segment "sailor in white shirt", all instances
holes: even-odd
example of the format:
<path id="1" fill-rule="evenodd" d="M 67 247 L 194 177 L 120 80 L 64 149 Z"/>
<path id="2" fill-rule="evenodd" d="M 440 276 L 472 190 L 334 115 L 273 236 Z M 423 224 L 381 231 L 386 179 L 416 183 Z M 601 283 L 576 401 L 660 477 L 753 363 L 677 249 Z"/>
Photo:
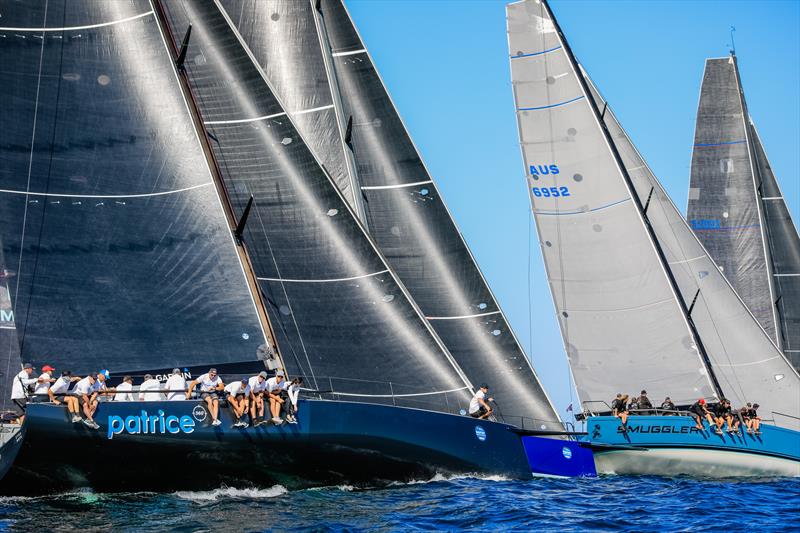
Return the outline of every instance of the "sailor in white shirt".
<path id="1" fill-rule="evenodd" d="M 480 419 L 486 419 L 491 415 L 492 409 L 488 404 L 486 398 L 489 389 L 488 385 L 484 383 L 474 395 L 471 400 L 469 406 L 469 416 Z M 488 401 L 493 401 L 493 398 L 488 398 Z"/>
<path id="2" fill-rule="evenodd" d="M 285 403 L 285 399 L 281 397 L 281 392 L 283 391 L 283 387 L 282 383 L 285 378 L 285 374 L 282 370 L 278 370 L 275 377 L 268 379 L 266 383 L 266 392 L 269 398 L 270 410 L 272 417 L 272 422 L 279 425 L 283 423 L 283 419 L 280 416 L 280 412 L 283 404 Z"/>
<path id="3" fill-rule="evenodd" d="M 110 377 L 110 372 L 107 370 L 102 370 L 97 373 L 97 378 L 93 386 L 92 401 L 101 401 L 101 395 L 109 390 L 108 389 L 106 383 L 106 379 Z"/>
<path id="4" fill-rule="evenodd" d="M 248 403 L 245 393 L 248 387 L 248 381 L 244 379 L 232 382 L 225 386 L 224 390 L 227 395 L 226 400 L 231 407 L 233 411 L 235 419 L 234 427 L 239 427 L 246 428 L 250 424 L 240 419 L 247 410 Z"/>
<path id="5" fill-rule="evenodd" d="M 51 402 L 55 405 L 59 405 L 63 401 L 66 405 L 71 417 L 72 423 L 77 423 L 82 421 L 78 399 L 77 397 L 68 393 L 70 384 L 81 379 L 72 376 L 70 371 L 64 371 L 61 376 L 49 387 L 47 393 Z"/>
<path id="6" fill-rule="evenodd" d="M 133 378 L 128 375 L 124 376 L 122 382 L 115 389 L 116 393 L 113 398 L 114 401 L 135 401 L 133 391 Z"/>
<path id="7" fill-rule="evenodd" d="M 296 415 L 298 408 L 298 401 L 300 389 L 303 382 L 303 377 L 296 377 L 289 383 L 285 381 L 286 387 L 285 387 L 289 401 L 285 404 L 286 420 L 292 424 L 297 424 Z"/>
<path id="8" fill-rule="evenodd" d="M 186 381 L 180 369 L 174 368 L 166 383 L 165 388 L 170 392 L 166 392 L 167 400 L 172 401 L 184 401 L 186 398 L 185 394 L 186 386 Z"/>
<path id="9" fill-rule="evenodd" d="M 48 400 L 48 392 L 52 382 L 56 380 L 52 378 L 55 368 L 49 365 L 44 365 L 42 368 L 42 372 L 38 377 L 35 386 L 32 401 L 37 402 L 44 402 Z"/>
<path id="10" fill-rule="evenodd" d="M 93 415 L 97 407 L 97 401 L 92 399 L 94 395 L 94 386 L 97 380 L 97 374 L 93 373 L 77 382 L 72 392 L 77 397 L 79 402 L 82 407 L 85 418 L 83 421 L 84 424 L 95 429 L 99 429 L 99 425 L 94 422 Z"/>
<path id="11" fill-rule="evenodd" d="M 200 398 L 205 401 L 212 418 L 212 426 L 219 426 L 222 422 L 218 419 L 219 409 L 219 392 L 223 391 L 224 385 L 223 380 L 219 377 L 215 368 L 211 368 L 207 373 L 200 376 L 191 382 L 186 393 L 186 400 L 190 399 L 195 386 L 200 385 Z"/>
<path id="12" fill-rule="evenodd" d="M 38 378 L 32 378 L 33 367 L 30 363 L 26 363 L 23 368 L 14 378 L 12 385 L 12 391 L 11 398 L 17 409 L 15 410 L 18 415 L 18 419 L 19 423 L 23 423 L 27 401 L 26 389 L 38 381 Z"/>
<path id="13" fill-rule="evenodd" d="M 265 423 L 264 417 L 265 411 L 264 397 L 266 388 L 267 377 L 267 373 L 263 371 L 256 376 L 249 378 L 246 393 L 250 401 L 250 411 L 251 421 L 254 427 Z"/>
<path id="14" fill-rule="evenodd" d="M 143 383 L 139 386 L 139 401 L 159 401 L 163 400 L 163 394 L 160 392 L 161 384 L 159 380 L 153 378 L 151 374 L 145 374 Z"/>

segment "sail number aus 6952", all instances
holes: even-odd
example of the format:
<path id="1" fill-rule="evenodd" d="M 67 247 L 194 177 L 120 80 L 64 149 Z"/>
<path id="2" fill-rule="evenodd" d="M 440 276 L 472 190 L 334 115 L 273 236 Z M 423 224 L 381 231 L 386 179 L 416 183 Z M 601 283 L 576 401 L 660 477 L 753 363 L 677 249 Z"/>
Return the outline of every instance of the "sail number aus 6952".
<path id="1" fill-rule="evenodd" d="M 569 189 L 565 185 L 560 187 L 532 187 L 532 192 L 534 196 L 539 197 L 564 197 L 571 196 Z"/>

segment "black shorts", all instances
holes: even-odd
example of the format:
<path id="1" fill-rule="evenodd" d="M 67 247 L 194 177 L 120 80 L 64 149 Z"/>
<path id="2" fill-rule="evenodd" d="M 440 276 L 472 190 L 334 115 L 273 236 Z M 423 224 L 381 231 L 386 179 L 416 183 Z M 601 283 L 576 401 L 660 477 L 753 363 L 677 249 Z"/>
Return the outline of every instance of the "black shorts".
<path id="1" fill-rule="evenodd" d="M 24 415 L 26 411 L 27 398 L 22 398 L 20 399 L 14 399 L 12 400 L 15 406 L 14 411 L 17 415 Z"/>
<path id="2" fill-rule="evenodd" d="M 218 401 L 219 397 L 216 391 L 209 392 L 204 392 L 206 391 L 202 392 L 201 391 L 200 398 L 204 400 L 209 397 Z"/>
<path id="3" fill-rule="evenodd" d="M 78 395 L 77 397 L 80 405 L 83 405 L 90 404 L 92 400 L 92 394 L 89 394 L 85 395 Z"/>
<path id="4" fill-rule="evenodd" d="M 488 412 L 486 408 L 484 406 L 480 406 L 478 411 L 469 414 L 469 416 L 474 418 L 478 418 L 484 415 Z"/>

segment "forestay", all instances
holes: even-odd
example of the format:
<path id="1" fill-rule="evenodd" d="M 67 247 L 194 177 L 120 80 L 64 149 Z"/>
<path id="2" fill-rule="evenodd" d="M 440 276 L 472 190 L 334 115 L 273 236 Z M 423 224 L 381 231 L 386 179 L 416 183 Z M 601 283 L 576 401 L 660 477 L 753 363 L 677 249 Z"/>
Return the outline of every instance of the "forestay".
<path id="1" fill-rule="evenodd" d="M 598 401 L 609 402 L 617 392 L 636 393 L 644 387 L 653 398 L 671 396 L 676 403 L 689 403 L 700 396 L 712 396 L 712 388 L 696 346 L 655 249 L 591 107 L 544 4 L 532 1 L 507 6 L 512 79 L 522 151 L 527 173 L 531 203 L 550 285 L 567 353 L 580 396 L 586 407 L 598 409 Z"/>
<path id="2" fill-rule="evenodd" d="M 647 216 L 656 234 L 685 301 L 694 302 L 691 315 L 724 393 L 737 407 L 749 402 L 757 402 L 764 407 L 766 418 L 772 418 L 766 410 L 797 416 L 800 411 L 800 382 L 796 375 L 712 260 L 616 119 L 609 106 L 603 118 L 641 199 L 649 198 Z M 794 427 L 795 420 L 776 414 L 775 422 L 786 427 Z M 605 108 L 606 102 L 590 82 L 591 93 L 601 109 Z"/>
<path id="3" fill-rule="evenodd" d="M 170 33 L 177 43 L 190 22 L 194 25 L 185 69 L 230 200 L 239 217 L 252 194 L 255 201 L 243 234 L 284 359 L 291 374 L 304 375 L 313 387 L 334 391 L 347 399 L 421 407 L 445 411 L 457 410 L 469 397 L 470 385 L 432 331 L 360 224 L 345 200 L 296 129 L 293 116 L 286 113 L 259 66 L 219 3 L 181 1 L 165 3 Z"/>
<path id="4" fill-rule="evenodd" d="M 48 363 L 80 373 L 107 367 L 113 371 L 255 361 L 264 336 L 214 184 L 150 3 L 146 0 L 113 1 L 102 0 L 32 1 L 3 3 L 0 33 L 0 99 L 3 103 L 0 149 L 0 233 L 5 261 L 1 286 L 8 288 L 23 358 L 37 365 Z"/>

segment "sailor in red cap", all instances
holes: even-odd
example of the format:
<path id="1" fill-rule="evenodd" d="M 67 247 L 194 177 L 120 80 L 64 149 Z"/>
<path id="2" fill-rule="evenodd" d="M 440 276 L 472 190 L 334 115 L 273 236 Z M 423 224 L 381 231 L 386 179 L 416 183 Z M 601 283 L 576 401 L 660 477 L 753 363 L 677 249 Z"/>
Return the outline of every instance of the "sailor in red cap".
<path id="1" fill-rule="evenodd" d="M 709 423 L 709 429 L 715 424 L 711 413 L 704 398 L 701 398 L 691 406 L 689 410 L 696 422 L 696 429 L 703 430 L 702 420 L 707 419 Z"/>
<path id="2" fill-rule="evenodd" d="M 38 376 L 34 391 L 33 402 L 45 402 L 49 400 L 48 392 L 50 388 L 50 386 L 55 380 L 53 376 L 56 369 L 52 365 L 46 364 L 41 369 L 42 373 Z"/>

